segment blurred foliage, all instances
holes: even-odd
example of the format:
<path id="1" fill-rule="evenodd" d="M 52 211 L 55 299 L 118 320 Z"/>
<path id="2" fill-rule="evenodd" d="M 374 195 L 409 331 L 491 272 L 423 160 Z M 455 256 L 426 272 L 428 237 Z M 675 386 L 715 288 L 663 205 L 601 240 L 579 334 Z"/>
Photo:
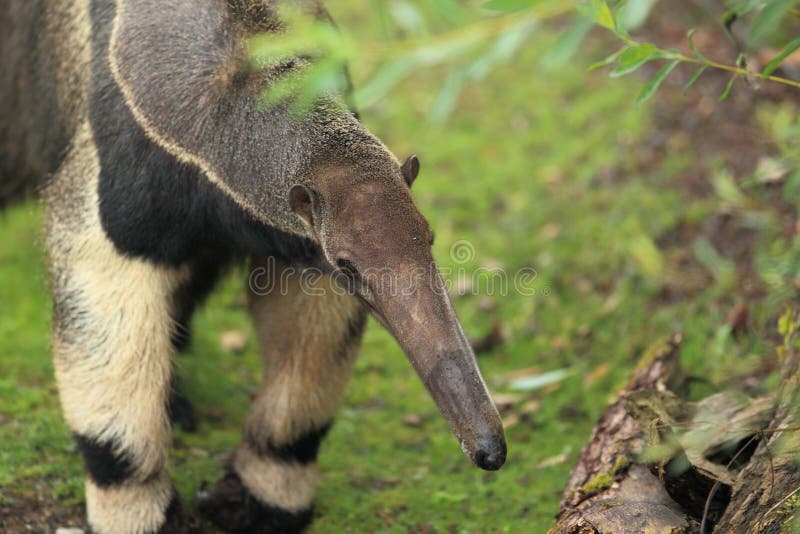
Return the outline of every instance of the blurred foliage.
<path id="1" fill-rule="evenodd" d="M 569 2 L 558 0 L 490 0 L 479 3 L 459 3 L 452 0 L 380 0 L 372 3 L 371 16 L 380 21 L 382 31 L 375 40 L 360 41 L 345 29 L 335 30 L 326 23 L 290 8 L 282 9 L 293 30 L 279 37 L 272 35 L 254 37 L 249 51 L 256 65 L 270 64 L 298 56 L 315 59 L 270 87 L 265 93 L 266 102 L 272 105 L 292 96 L 295 106 L 307 110 L 319 95 L 339 93 L 350 89 L 345 74 L 348 63 L 367 67 L 371 73 L 356 90 L 350 104 L 356 107 L 368 107 L 376 103 L 406 77 L 434 66 L 448 70 L 428 117 L 441 121 L 453 111 L 459 95 L 466 85 L 482 80 L 520 48 L 530 43 L 530 38 L 545 21 L 558 20 L 563 27 L 559 38 L 542 51 L 538 62 L 530 67 L 531 76 L 546 76 L 549 70 L 564 65 L 579 49 L 593 26 L 609 30 L 623 46 L 590 68 L 614 66 L 609 75 L 616 77 L 634 72 L 647 63 L 658 61 L 666 62 L 642 89 L 634 101 L 640 103 L 650 98 L 679 63 L 691 63 L 699 66 L 686 85 L 687 90 L 710 68 L 731 72 L 731 80 L 719 99 L 726 99 L 739 78 L 767 80 L 800 88 L 800 82 L 773 74 L 787 57 L 800 47 L 800 37 L 782 43 L 780 52 L 757 73 L 747 69 L 747 54 L 743 50 L 735 64 L 728 65 L 706 57 L 691 41 L 695 28 L 686 28 L 690 54 L 635 40 L 630 34 L 644 24 L 657 0 L 585 0 Z M 783 20 L 800 15 L 795 8 L 797 0 L 726 0 L 727 9 L 717 22 L 729 32 L 734 23 L 749 27 L 745 50 L 753 50 L 780 35 Z"/>

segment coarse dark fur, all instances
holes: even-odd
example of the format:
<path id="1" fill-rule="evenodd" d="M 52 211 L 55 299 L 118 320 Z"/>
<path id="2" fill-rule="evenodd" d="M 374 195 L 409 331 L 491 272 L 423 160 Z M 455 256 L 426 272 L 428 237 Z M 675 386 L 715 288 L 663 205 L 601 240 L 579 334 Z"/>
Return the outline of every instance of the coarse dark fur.
<path id="1" fill-rule="evenodd" d="M 197 166 L 178 159 L 154 143 L 139 126 L 110 70 L 108 48 L 115 13 L 114 2 L 92 2 L 93 75 L 89 109 L 100 160 L 100 212 L 105 230 L 121 251 L 173 266 L 212 257 L 273 256 L 321 266 L 319 247 L 298 232 L 295 222 L 271 226 L 255 218 L 254 212 L 271 221 L 276 215 L 265 207 L 280 204 L 281 192 L 271 175 L 287 180 L 298 179 L 305 158 L 311 157 L 304 148 L 314 128 L 306 122 L 295 124 L 284 108 L 267 114 L 259 111 L 256 91 L 264 85 L 249 85 L 246 79 L 254 75 L 242 70 L 231 74 L 229 79 L 187 80 L 170 76 L 160 77 L 150 72 L 132 78 L 145 86 L 132 91 L 141 92 L 143 109 L 152 106 L 159 123 L 171 125 L 164 135 L 197 143 L 193 148 L 232 182 L 243 176 L 267 175 L 244 188 L 254 210 L 247 212 L 205 177 Z M 136 35 L 145 29 L 132 28 L 130 41 L 149 48 L 130 52 L 133 63 L 144 57 L 148 59 L 142 70 L 151 69 L 154 48 L 181 53 L 154 59 L 169 72 L 184 61 L 190 71 L 221 77 L 227 75 L 225 69 L 244 68 L 237 63 L 229 64 L 238 53 L 230 42 L 220 42 L 216 51 L 201 49 L 209 44 L 195 37 L 216 31 L 224 11 L 198 9 L 179 9 L 187 3 L 177 1 L 166 26 L 152 31 L 168 40 L 179 30 L 188 39 L 177 42 L 153 43 Z M 170 10 L 171 6 L 155 0 L 143 0 L 133 16 L 146 20 L 150 10 Z M 217 83 L 232 85 L 218 88 L 220 100 L 212 103 L 201 93 Z M 346 128 L 361 129 L 345 114 L 339 119 L 348 121 Z M 221 139 L 236 150 L 221 150 L 217 147 Z M 282 217 L 293 219 L 285 201 Z M 151 93 L 158 94 L 159 103 L 147 101 Z M 276 137 L 253 136 L 253 132 L 268 133 Z M 263 15 L 271 20 L 271 12 L 264 8 Z M 186 102 L 205 105 L 187 106 Z"/>
<path id="2" fill-rule="evenodd" d="M 80 72 L 64 66 L 80 64 L 81 47 L 70 46 L 69 36 L 80 22 L 69 18 L 63 3 L 50 4 L 49 0 L 8 1 L 0 11 L 0 114 L 0 207 L 34 189 L 56 171 L 65 154 L 76 128 L 86 98 L 81 93 Z"/>
<path id="3" fill-rule="evenodd" d="M 229 472 L 214 489 L 210 495 L 205 496 L 200 506 L 202 512 L 214 518 L 215 523 L 228 525 L 232 532 L 250 533 L 267 532 L 298 532 L 304 529 L 311 521 L 313 512 L 311 508 L 290 512 L 273 507 L 259 502 L 248 493 L 241 480 L 235 473 Z"/>
<path id="4" fill-rule="evenodd" d="M 244 438 L 248 441 L 248 445 L 260 456 L 270 456 L 284 461 L 297 462 L 303 464 L 307 464 L 316 460 L 321 443 L 324 438 L 327 434 L 330 428 L 329 423 L 307 432 L 296 438 L 291 442 L 278 445 L 273 443 L 269 440 L 262 440 L 257 436 L 246 434 Z"/>
<path id="5" fill-rule="evenodd" d="M 11 0 L 0 12 L 0 204 L 43 183 L 48 212 L 48 247 L 54 308 L 54 360 L 63 409 L 88 470 L 86 497 L 89 523 L 95 533 L 185 532 L 186 521 L 166 470 L 170 416 L 186 410 L 171 372 L 171 358 L 189 344 L 191 316 L 230 264 L 249 258 L 255 268 L 274 261 L 282 271 L 313 268 L 318 275 L 309 292 L 304 281 L 291 280 L 286 292 L 261 294 L 251 286 L 250 306 L 264 364 L 263 382 L 227 475 L 201 500 L 200 509 L 222 528 L 244 532 L 298 532 L 311 521 L 318 451 L 344 393 L 369 310 L 398 338 L 470 456 L 484 469 L 498 469 L 506 457 L 501 424 L 437 273 L 408 296 L 389 298 L 363 272 L 391 267 L 412 283 L 415 269 L 436 273 L 430 250 L 432 234 L 408 191 L 420 168 L 415 157 L 402 165 L 358 120 L 339 96 L 324 96 L 308 114 L 297 116 L 289 103 L 265 109 L 260 96 L 267 86 L 301 69 L 308 57 L 252 68 L 244 44 L 255 33 L 292 31 L 279 19 L 277 6 L 290 3 L 330 24 L 330 18 L 320 2 L 311 0 Z M 447 356 L 448 373 L 443 373 L 430 347 Z M 350 292 L 330 291 L 344 285 Z"/>
<path id="6" fill-rule="evenodd" d="M 75 439 L 78 450 L 83 457 L 89 475 L 97 485 L 102 487 L 111 486 L 123 482 L 129 478 L 131 470 L 131 462 L 124 453 L 117 452 L 118 446 L 112 442 L 101 442 L 93 438 L 76 434 Z"/>

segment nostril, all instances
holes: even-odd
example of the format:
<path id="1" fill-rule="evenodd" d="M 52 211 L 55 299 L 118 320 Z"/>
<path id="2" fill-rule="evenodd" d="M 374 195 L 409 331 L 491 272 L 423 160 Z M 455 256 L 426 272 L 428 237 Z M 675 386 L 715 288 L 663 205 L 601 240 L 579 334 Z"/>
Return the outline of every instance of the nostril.
<path id="1" fill-rule="evenodd" d="M 499 469 L 504 465 L 506 458 L 506 445 L 504 440 L 502 440 L 498 443 L 494 443 L 493 446 L 480 449 L 475 453 L 475 462 L 478 467 L 485 470 L 494 471 Z"/>
<path id="2" fill-rule="evenodd" d="M 476 454 L 476 465 L 483 470 L 494 471 L 500 469 L 505 462 L 505 456 L 497 453 L 488 453 L 485 451 L 478 451 Z"/>

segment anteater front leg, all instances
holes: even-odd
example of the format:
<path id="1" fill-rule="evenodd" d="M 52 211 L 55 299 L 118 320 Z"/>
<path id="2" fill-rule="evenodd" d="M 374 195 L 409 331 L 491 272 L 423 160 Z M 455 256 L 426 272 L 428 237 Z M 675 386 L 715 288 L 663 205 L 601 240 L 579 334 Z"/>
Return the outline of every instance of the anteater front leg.
<path id="1" fill-rule="evenodd" d="M 173 325 L 170 303 L 177 287 L 187 276 L 183 269 L 162 267 L 121 255 L 104 233 L 97 212 L 97 159 L 87 127 L 78 136 L 73 153 L 47 192 L 49 213 L 48 243 L 54 304 L 53 345 L 56 374 L 64 415 L 82 453 L 88 473 L 86 496 L 88 521 L 93 533 L 104 534 L 183 532 L 179 502 L 166 472 L 169 425 L 166 406 L 169 391 Z"/>
<path id="2" fill-rule="evenodd" d="M 54 337 L 55 367 L 64 415 L 75 436 L 89 475 L 86 487 L 87 514 L 90 526 L 96 534 L 165 532 L 162 528 L 170 515 L 179 512 L 174 490 L 166 472 L 169 424 L 166 407 L 169 392 L 172 321 L 168 303 L 179 278 L 177 271 L 156 267 L 120 256 L 99 229 L 81 237 L 74 255 L 60 257 L 53 290 L 55 298 Z M 64 236 L 65 240 L 75 240 L 76 236 Z"/>
<path id="3" fill-rule="evenodd" d="M 334 287 L 329 277 L 301 280 L 298 273 L 270 263 L 260 286 L 251 291 L 251 311 L 260 343 L 263 360 L 263 387 L 247 420 L 244 438 L 235 454 L 231 471 L 206 498 L 201 506 L 210 518 L 221 527 L 229 530 L 258 533 L 299 532 L 310 522 L 317 475 L 316 457 L 320 444 L 331 424 L 345 391 L 365 322 L 365 310 L 355 298 Z"/>

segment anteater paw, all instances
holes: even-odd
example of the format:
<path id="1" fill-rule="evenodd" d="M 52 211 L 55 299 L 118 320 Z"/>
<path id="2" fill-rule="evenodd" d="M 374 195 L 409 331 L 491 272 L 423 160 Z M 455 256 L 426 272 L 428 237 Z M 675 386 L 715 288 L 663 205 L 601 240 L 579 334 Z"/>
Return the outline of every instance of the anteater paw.
<path id="1" fill-rule="evenodd" d="M 230 532 L 253 534 L 291 534 L 300 533 L 311 522 L 312 508 L 293 512 L 258 501 L 245 487 L 238 475 L 232 472 L 227 474 L 209 491 L 198 493 L 198 509 L 201 514 L 221 529 Z"/>

